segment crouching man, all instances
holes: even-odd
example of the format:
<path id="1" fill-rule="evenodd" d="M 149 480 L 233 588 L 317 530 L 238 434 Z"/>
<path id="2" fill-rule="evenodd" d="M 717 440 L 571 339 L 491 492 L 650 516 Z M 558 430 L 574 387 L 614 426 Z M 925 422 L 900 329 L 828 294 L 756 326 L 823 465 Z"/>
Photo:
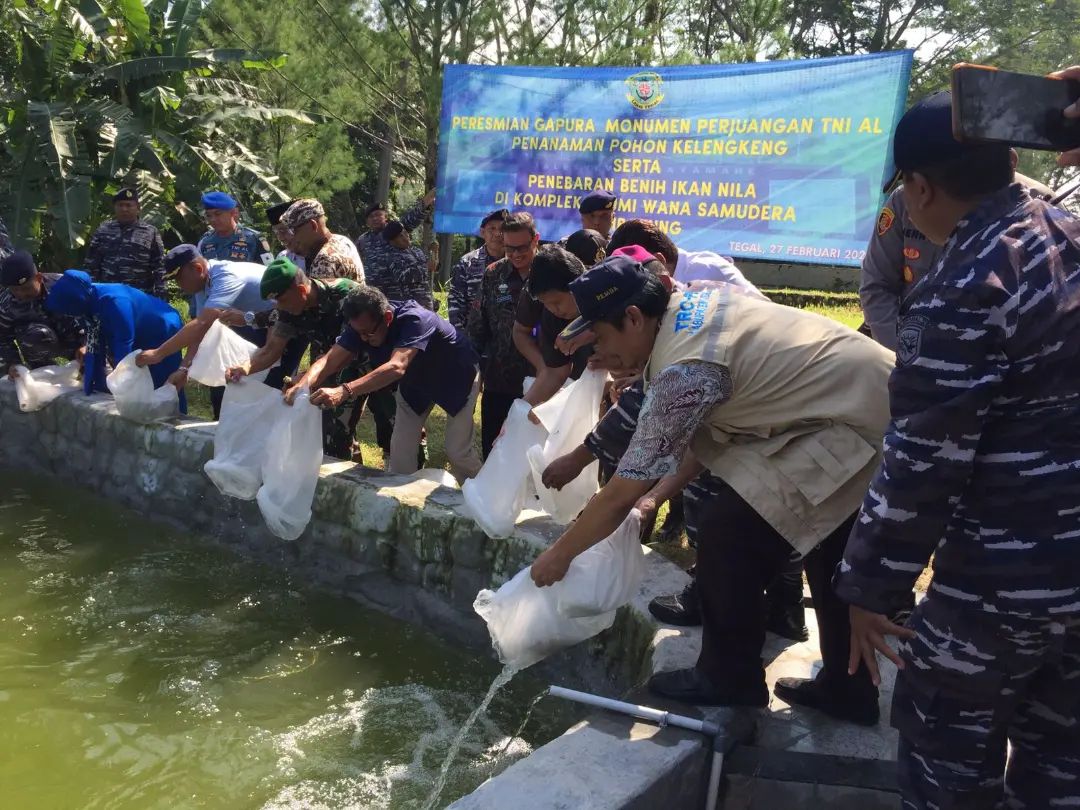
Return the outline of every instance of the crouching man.
<path id="1" fill-rule="evenodd" d="M 864 336 L 825 318 L 733 292 L 726 287 L 670 292 L 660 279 L 628 256 L 612 256 L 569 284 L 581 316 L 563 332 L 567 339 L 591 328 L 596 350 L 625 368 L 644 368 L 645 397 L 634 434 L 616 472 L 562 537 L 532 564 L 532 578 L 541 587 L 561 580 L 575 557 L 614 531 L 634 506 L 660 479 L 673 475 L 688 451 L 703 465 L 697 563 L 703 626 L 702 650 L 695 668 L 655 674 L 648 686 L 657 694 L 694 704 L 766 706 L 768 694 L 761 658 L 766 618 L 764 590 L 787 565 L 793 548 L 802 554 L 819 622 L 823 668 L 814 681 L 781 679 L 776 694 L 787 702 L 817 707 L 839 718 L 870 724 L 878 720 L 877 691 L 865 667 L 848 676 L 849 628 L 846 605 L 831 591 L 830 582 L 880 454 L 881 439 L 888 420 L 887 382 L 894 355 Z"/>
<path id="2" fill-rule="evenodd" d="M 391 303 L 378 288 L 362 286 L 349 292 L 341 303 L 341 315 L 346 325 L 331 350 L 314 361 L 306 373 L 284 394 L 290 404 L 303 386 L 312 389 L 311 403 L 330 408 L 397 383 L 397 415 L 392 436 L 388 471 L 403 474 L 415 472 L 422 430 L 433 406 L 438 405 L 448 414 L 445 434 L 446 452 L 453 474 L 460 480 L 474 476 L 482 465 L 473 445 L 475 404 L 478 394 L 477 356 L 467 337 L 446 320 L 412 300 Z M 366 351 L 374 368 L 366 375 L 335 387 L 316 389 L 325 378 L 335 374 Z"/>

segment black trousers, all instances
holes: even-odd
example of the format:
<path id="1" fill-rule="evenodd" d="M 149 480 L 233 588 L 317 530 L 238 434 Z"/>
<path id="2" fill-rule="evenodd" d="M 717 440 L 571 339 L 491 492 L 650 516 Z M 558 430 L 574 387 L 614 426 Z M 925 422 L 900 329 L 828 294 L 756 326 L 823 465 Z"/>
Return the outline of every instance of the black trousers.
<path id="1" fill-rule="evenodd" d="M 734 688 L 757 687 L 765 678 L 760 652 L 765 640 L 765 589 L 790 563 L 792 547 L 731 488 L 714 478 L 709 484 L 716 494 L 700 505 L 698 556 L 696 569 L 703 614 L 703 641 L 697 667 L 717 685 L 730 685 Z M 802 560 L 817 617 L 823 667 L 818 677 L 855 699 L 876 699 L 877 692 L 864 665 L 852 676 L 847 675 L 850 632 L 848 606 L 835 595 L 831 583 L 855 519 L 854 513 Z"/>
<path id="2" fill-rule="evenodd" d="M 489 391 L 485 389 L 480 397 L 481 409 L 481 435 L 482 457 L 486 460 L 496 439 L 501 431 L 513 402 L 520 397 L 520 394 L 511 394 Z"/>

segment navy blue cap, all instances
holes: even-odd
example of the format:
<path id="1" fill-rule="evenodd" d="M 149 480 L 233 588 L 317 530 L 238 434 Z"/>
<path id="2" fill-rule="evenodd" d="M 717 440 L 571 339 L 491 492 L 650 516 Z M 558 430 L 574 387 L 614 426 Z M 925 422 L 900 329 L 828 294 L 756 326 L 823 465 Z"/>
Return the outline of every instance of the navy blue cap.
<path id="1" fill-rule="evenodd" d="M 601 189 L 596 189 L 583 197 L 579 205 L 579 212 L 582 214 L 592 213 L 603 210 L 613 210 L 617 197 L 611 192 Z"/>
<path id="2" fill-rule="evenodd" d="M 196 246 L 189 244 L 181 244 L 168 251 L 164 258 L 165 274 L 167 277 L 173 275 L 181 268 L 187 264 L 202 257 Z"/>
<path id="3" fill-rule="evenodd" d="M 9 287 L 21 285 L 33 277 L 37 272 L 35 263 L 31 254 L 24 250 L 17 250 L 0 262 L 0 286 Z"/>
<path id="4" fill-rule="evenodd" d="M 644 288 L 649 279 L 655 277 L 642 264 L 624 255 L 613 255 L 594 266 L 569 284 L 569 292 L 573 295 L 580 315 L 560 333 L 560 337 L 568 340 L 591 328 L 594 321 L 624 309 L 629 301 Z"/>
<path id="5" fill-rule="evenodd" d="M 113 196 L 113 202 L 133 202 L 137 204 L 139 201 L 138 193 L 136 189 L 129 187 L 125 187 L 117 191 Z"/>
<path id="6" fill-rule="evenodd" d="M 894 170 L 882 191 L 888 193 L 897 182 L 902 173 L 955 160 L 963 156 L 971 148 L 956 139 L 953 134 L 952 115 L 952 100 L 950 91 L 940 91 L 921 100 L 909 109 L 899 121 L 893 135 L 893 156 Z"/>
<path id="7" fill-rule="evenodd" d="M 382 236 L 387 242 L 395 238 L 404 231 L 404 226 L 399 220 L 391 220 L 385 225 L 381 231 Z"/>
<path id="8" fill-rule="evenodd" d="M 503 208 L 492 211 L 482 218 L 480 225 L 481 229 L 486 226 L 489 222 L 496 221 L 503 222 L 509 214 L 508 209 Z"/>
<path id="9" fill-rule="evenodd" d="M 236 200 L 227 193 L 220 191 L 211 191 L 202 195 L 201 202 L 203 208 L 210 210 L 216 209 L 223 210 L 230 210 L 238 208 L 238 204 Z"/>

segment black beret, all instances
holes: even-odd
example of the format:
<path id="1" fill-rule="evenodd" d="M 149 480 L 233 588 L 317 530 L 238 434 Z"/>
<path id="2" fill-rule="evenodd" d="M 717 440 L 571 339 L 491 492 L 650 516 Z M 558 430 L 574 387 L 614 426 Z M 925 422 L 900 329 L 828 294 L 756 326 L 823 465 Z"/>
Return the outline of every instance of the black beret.
<path id="1" fill-rule="evenodd" d="M 485 227 L 489 222 L 496 221 L 503 221 L 509 214 L 508 209 L 503 208 L 491 212 L 482 218 L 480 225 L 481 228 Z"/>
<path id="2" fill-rule="evenodd" d="M 396 220 L 392 220 L 387 224 L 385 225 L 381 232 L 382 237 L 386 240 L 389 241 L 401 234 L 404 230 L 402 223 Z"/>
<path id="3" fill-rule="evenodd" d="M 139 203 L 138 193 L 136 189 L 129 187 L 122 188 L 113 195 L 113 203 L 122 201 Z"/>
<path id="4" fill-rule="evenodd" d="M 266 215 L 271 227 L 276 226 L 279 222 L 284 214 L 292 204 L 293 201 L 289 201 L 271 206 L 266 209 Z"/>
<path id="5" fill-rule="evenodd" d="M 384 203 L 376 202 L 369 205 L 365 210 L 363 216 L 365 220 L 373 213 L 377 211 L 388 211 L 387 207 Z"/>
<path id="6" fill-rule="evenodd" d="M 582 214 L 592 213 L 603 210 L 613 210 L 616 200 L 616 195 L 611 192 L 601 189 L 596 189 L 591 192 L 582 198 L 579 207 L 579 212 Z"/>

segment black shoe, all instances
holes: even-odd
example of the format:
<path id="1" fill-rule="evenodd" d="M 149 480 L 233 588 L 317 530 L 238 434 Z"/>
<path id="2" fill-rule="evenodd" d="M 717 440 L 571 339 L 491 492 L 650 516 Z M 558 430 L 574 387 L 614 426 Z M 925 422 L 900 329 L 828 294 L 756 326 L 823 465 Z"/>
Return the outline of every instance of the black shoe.
<path id="1" fill-rule="evenodd" d="M 744 706 L 765 707 L 768 702 L 768 692 L 763 678 L 759 684 L 738 689 L 716 687 L 709 678 L 694 667 L 683 669 L 655 673 L 649 680 L 647 686 L 652 693 L 659 696 L 694 705 L 723 706 Z"/>
<path id="2" fill-rule="evenodd" d="M 702 624 L 700 599 L 695 578 L 685 587 L 681 593 L 658 597 L 652 600 L 648 606 L 650 613 L 656 618 L 664 623 L 679 626 L 698 626 Z"/>
<path id="3" fill-rule="evenodd" d="M 829 689 L 821 679 L 779 678 L 773 690 L 776 696 L 790 705 L 806 707 L 818 710 L 836 719 L 864 726 L 875 726 L 879 723 L 880 713 L 876 693 L 857 698 L 848 691 L 844 693 L 837 689 Z"/>
<path id="4" fill-rule="evenodd" d="M 796 608 L 792 608 L 780 613 L 768 616 L 766 626 L 767 630 L 781 637 L 794 641 L 809 641 L 809 632 L 805 620 L 804 608 L 800 605 Z"/>

